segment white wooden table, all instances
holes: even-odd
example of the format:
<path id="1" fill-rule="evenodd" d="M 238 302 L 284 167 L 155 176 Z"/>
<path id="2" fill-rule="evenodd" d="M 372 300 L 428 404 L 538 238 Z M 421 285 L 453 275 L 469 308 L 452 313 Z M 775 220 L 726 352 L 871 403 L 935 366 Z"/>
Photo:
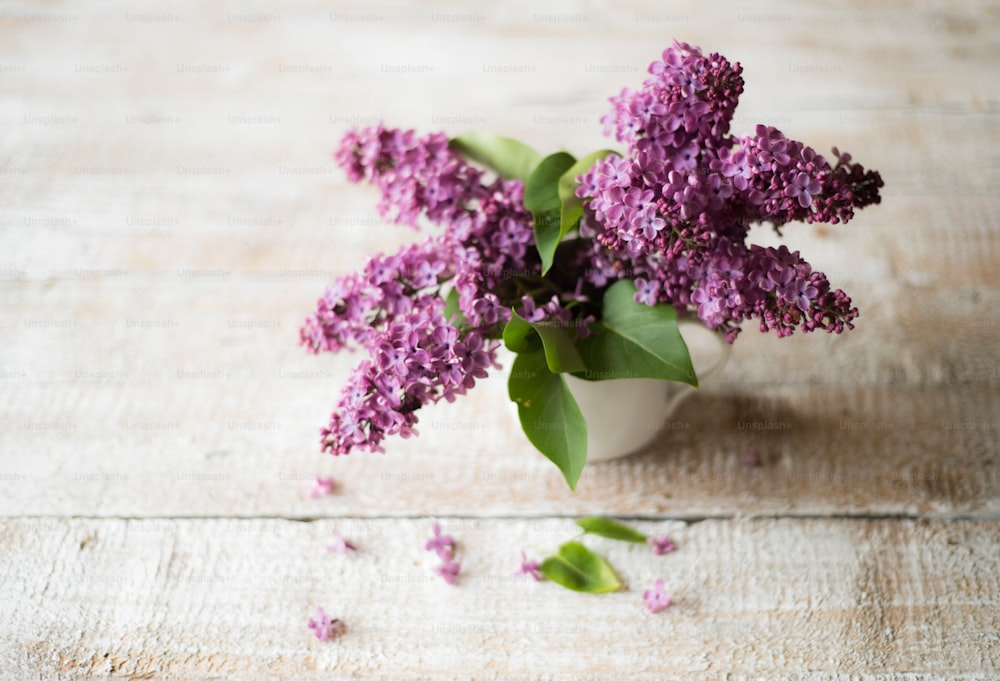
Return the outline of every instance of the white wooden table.
<path id="1" fill-rule="evenodd" d="M 0 6 L 0 631 L 0 678 L 323 679 L 997 678 L 1000 673 L 1000 345 L 1000 95 L 996 81 L 1000 4 L 897 2 L 880 10 L 822 2 L 606 3 L 567 0 L 553 5 L 254 3 L 167 2 L 139 10 L 130 3 L 4 2 Z M 790 226 L 786 241 L 853 295 L 863 314 L 852 334 L 776 339 L 747 330 L 725 372 L 682 406 L 675 428 L 637 456 L 588 468 L 575 494 L 519 434 L 498 376 L 458 402 L 426 412 L 419 439 L 392 442 L 386 455 L 320 455 L 315 438 L 358 355 L 310 357 L 296 347 L 297 327 L 329 279 L 415 237 L 376 218 L 374 192 L 349 185 L 329 157 L 346 128 L 378 120 L 424 131 L 486 129 L 522 139 L 543 151 L 598 149 L 606 97 L 641 82 L 644 67 L 675 37 L 743 62 L 747 85 L 735 126 L 770 123 L 823 151 L 836 144 L 885 176 L 884 202 L 841 227 Z M 574 535 L 572 519 L 590 513 L 629 519 L 641 530 L 674 535 L 679 551 L 657 559 L 645 548 L 592 543 L 610 558 L 629 590 L 592 597 L 512 577 L 522 548 L 539 557 Z M 422 545 L 435 518 L 460 541 L 463 570 L 458 588 L 442 583 Z M 341 639 L 320 644 L 305 626 L 317 604 L 347 623 Z M 675 605 L 657 616 L 646 613 L 640 594 L 662 577 Z M 323 472 L 343 482 L 338 495 L 307 499 L 310 479 Z M 359 544 L 356 556 L 328 555 L 324 547 L 335 528 Z M 750 447 L 762 452 L 763 467 L 747 470 L 739 458 Z M 779 422 L 788 426 L 764 431 L 745 424 Z"/>

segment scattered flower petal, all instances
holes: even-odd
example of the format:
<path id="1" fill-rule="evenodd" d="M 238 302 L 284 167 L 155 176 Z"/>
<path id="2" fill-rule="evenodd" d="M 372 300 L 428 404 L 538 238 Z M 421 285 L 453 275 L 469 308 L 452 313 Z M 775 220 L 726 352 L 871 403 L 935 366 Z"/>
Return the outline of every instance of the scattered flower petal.
<path id="1" fill-rule="evenodd" d="M 313 630 L 316 637 L 319 641 L 326 641 L 331 639 L 338 635 L 342 629 L 342 625 L 339 619 L 331 619 L 325 612 L 322 607 L 317 607 L 316 616 L 308 620 L 308 627 Z"/>
<path id="2" fill-rule="evenodd" d="M 356 550 L 356 546 L 351 542 L 343 537 L 342 536 L 339 531 L 335 531 L 332 542 L 326 547 L 329 552 L 342 554 L 349 550 L 354 551 Z"/>
<path id="3" fill-rule="evenodd" d="M 445 580 L 448 584 L 455 585 L 457 576 L 460 571 L 460 564 L 453 560 L 450 552 L 445 551 L 438 554 L 442 559 L 442 564 L 435 568 L 435 572 Z"/>
<path id="4" fill-rule="evenodd" d="M 651 547 L 654 554 L 661 555 L 675 551 L 676 547 L 674 543 L 670 537 L 666 535 L 658 538 L 650 537 L 647 538 L 647 542 Z"/>
<path id="5" fill-rule="evenodd" d="M 648 610 L 652 613 L 657 613 L 669 607 L 671 603 L 670 597 L 664 591 L 664 585 L 662 579 L 657 579 L 653 589 L 644 591 L 643 597 L 646 603 Z"/>
<path id="6" fill-rule="evenodd" d="M 540 568 L 540 564 L 538 561 L 528 560 L 523 550 L 521 553 L 521 565 L 518 574 L 528 574 L 536 581 L 542 581 L 544 577 L 541 572 Z"/>
<path id="7" fill-rule="evenodd" d="M 446 535 L 441 534 L 441 528 L 436 521 L 433 526 L 434 537 L 428 540 L 424 548 L 429 551 L 433 550 L 443 559 L 451 557 L 451 551 L 455 545 L 454 539 L 450 535 Z"/>
<path id="8" fill-rule="evenodd" d="M 310 497 L 315 498 L 332 494 L 336 488 L 337 484 L 334 478 L 330 476 L 317 476 L 312 487 L 309 494 Z"/>

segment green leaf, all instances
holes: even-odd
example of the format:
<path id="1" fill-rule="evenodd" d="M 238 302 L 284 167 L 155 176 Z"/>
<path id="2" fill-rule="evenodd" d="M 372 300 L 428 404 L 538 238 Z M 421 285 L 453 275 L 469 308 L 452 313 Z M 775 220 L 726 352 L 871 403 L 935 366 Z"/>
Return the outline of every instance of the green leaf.
<path id="1" fill-rule="evenodd" d="M 444 315 L 445 319 L 451 321 L 454 326 L 460 329 L 468 324 L 465 316 L 462 312 L 459 306 L 459 295 L 456 289 L 452 288 L 448 293 L 445 299 L 445 306 Z"/>
<path id="2" fill-rule="evenodd" d="M 532 214 L 534 221 L 534 231 L 536 247 L 541 257 L 543 276 L 551 267 L 556 249 L 563 234 L 560 227 L 561 201 L 559 193 L 559 182 L 561 177 L 575 162 L 575 157 L 565 152 L 558 152 L 543 159 L 532 172 L 525 184 L 524 205 Z"/>
<path id="3" fill-rule="evenodd" d="M 567 169 L 559 179 L 558 186 L 558 193 L 561 203 L 560 238 L 571 230 L 577 223 L 583 215 L 583 206 L 582 199 L 576 196 L 575 192 L 578 185 L 576 177 L 581 174 L 585 173 L 594 165 L 596 161 L 609 155 L 619 153 L 612 150 L 599 150 L 584 157 Z"/>
<path id="4" fill-rule="evenodd" d="M 582 341 L 577 347 L 587 367 L 586 371 L 574 374 L 586 380 L 603 380 L 627 378 L 648 378 L 680 381 L 697 387 L 697 380 L 687 347 L 677 327 L 676 312 L 673 306 L 666 304 L 650 306 L 634 301 L 635 284 L 628 280 L 619 280 L 609 287 L 603 298 L 602 320 L 596 327 L 598 333 Z"/>
<path id="5" fill-rule="evenodd" d="M 524 205 L 531 213 L 554 211 L 560 210 L 561 204 L 558 185 L 561 177 L 575 162 L 575 158 L 567 152 L 557 152 L 544 158 L 533 170 L 525 183 L 524 196 Z"/>
<path id="6" fill-rule="evenodd" d="M 571 541 L 560 546 L 558 554 L 544 559 L 540 566 L 541 572 L 551 581 L 571 590 L 590 593 L 602 593 L 620 590 L 622 585 L 611 566 L 600 556 L 594 553 L 580 543 Z"/>
<path id="7" fill-rule="evenodd" d="M 510 320 L 503 329 L 503 342 L 511 352 L 515 352 L 519 354 L 527 352 L 533 352 L 542 348 L 542 339 L 528 321 L 512 310 Z"/>
<path id="8" fill-rule="evenodd" d="M 538 214 L 533 216 L 535 245 L 541 259 L 541 274 L 546 275 L 553 263 L 556 250 L 564 234 L 561 230 L 560 214 L 557 210 Z"/>
<path id="9" fill-rule="evenodd" d="M 541 338 L 529 322 L 525 320 L 513 311 L 511 317 L 503 331 L 503 340 L 508 350 L 517 353 L 529 353 L 541 349 L 542 345 Z"/>
<path id="10" fill-rule="evenodd" d="M 516 353 L 532 352 L 539 348 L 539 340 L 544 351 L 548 370 L 553 373 L 582 372 L 586 367 L 569 334 L 565 328 L 553 322 L 530 322 L 512 311 L 511 319 L 503 330 L 503 337 L 506 347 Z"/>
<path id="11" fill-rule="evenodd" d="M 486 166 L 505 178 L 526 180 L 542 158 L 540 154 L 530 147 L 516 140 L 502 137 L 486 132 L 478 131 L 464 134 L 452 139 L 449 144 L 452 149 L 470 160 Z"/>
<path id="12" fill-rule="evenodd" d="M 643 534 L 632 528 L 611 519 L 598 517 L 587 517 L 576 520 L 577 524 L 587 533 L 596 535 L 615 540 L 637 543 L 646 543 L 647 535 Z"/>
<path id="13" fill-rule="evenodd" d="M 559 468 L 571 490 L 575 488 L 586 461 L 587 438 L 585 421 L 573 396 L 561 375 L 552 373 L 548 368 L 544 351 L 537 350 L 517 355 L 513 363 L 508 384 L 509 397 L 518 404 L 518 414 L 524 433 L 536 448 Z"/>

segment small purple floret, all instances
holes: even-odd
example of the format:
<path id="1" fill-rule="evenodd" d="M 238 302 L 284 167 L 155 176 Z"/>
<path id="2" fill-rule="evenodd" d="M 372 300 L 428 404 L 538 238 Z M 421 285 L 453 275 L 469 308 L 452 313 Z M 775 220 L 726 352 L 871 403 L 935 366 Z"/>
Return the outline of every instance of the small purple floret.
<path id="1" fill-rule="evenodd" d="M 671 604 L 671 599 L 664 591 L 664 584 L 662 579 L 657 579 L 653 588 L 644 592 L 643 597 L 646 603 L 648 610 L 652 613 L 658 613 L 668 608 Z"/>
<path id="2" fill-rule="evenodd" d="M 438 556 L 444 558 L 445 554 L 450 558 L 452 552 L 455 546 L 455 541 L 451 535 L 443 534 L 439 525 L 436 521 L 433 525 L 433 530 L 434 536 L 426 541 L 425 549 L 429 551 L 432 550 L 436 552 Z"/>
<path id="3" fill-rule="evenodd" d="M 326 641 L 331 639 L 340 634 L 342 630 L 342 623 L 337 619 L 331 619 L 325 612 L 322 607 L 317 607 L 316 616 L 308 620 L 307 626 L 313 630 L 314 634 L 319 641 Z"/>
<path id="4" fill-rule="evenodd" d="M 336 481 L 331 476 L 318 476 L 315 480 L 313 486 L 309 492 L 309 496 L 315 498 L 332 494 L 334 491 L 337 485 Z"/>
<path id="5" fill-rule="evenodd" d="M 540 563 L 537 561 L 527 559 L 526 555 L 522 550 L 521 555 L 521 562 L 518 574 L 526 574 L 531 576 L 536 581 L 542 581 L 544 577 L 540 569 Z"/>
<path id="6" fill-rule="evenodd" d="M 357 551 L 356 547 L 353 543 L 342 536 L 339 531 L 335 531 L 331 543 L 326 546 L 327 551 L 334 553 L 342 554 L 348 551 Z"/>
<path id="7" fill-rule="evenodd" d="M 673 541 L 670 537 L 665 535 L 665 536 L 657 538 L 651 537 L 647 538 L 647 544 L 649 544 L 654 554 L 661 555 L 675 551 L 676 547 Z"/>

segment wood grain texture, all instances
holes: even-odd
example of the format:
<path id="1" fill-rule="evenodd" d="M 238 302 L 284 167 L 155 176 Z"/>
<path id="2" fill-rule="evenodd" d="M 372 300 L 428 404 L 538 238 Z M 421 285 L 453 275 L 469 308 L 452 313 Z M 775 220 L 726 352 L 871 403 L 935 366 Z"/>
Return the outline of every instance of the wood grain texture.
<path id="1" fill-rule="evenodd" d="M 578 594 L 516 575 L 519 548 L 539 557 L 576 533 L 570 520 L 441 519 L 443 529 L 456 537 L 462 570 L 458 587 L 450 587 L 433 574 L 434 555 L 423 550 L 431 520 L 244 521 L 234 520 L 5 520 L 2 551 L 10 558 L 0 590 L 11 617 L 0 655 L 23 678 L 60 678 L 83 674 L 133 678 L 280 678 L 691 679 L 728 673 L 778 679 L 835 677 L 875 680 L 890 671 L 914 670 L 949 678 L 986 678 L 1000 670 L 1000 533 L 995 523 L 970 522 L 786 520 L 637 523 L 645 533 L 671 533 L 680 548 L 659 558 L 645 547 L 586 540 L 610 559 L 628 590 L 600 596 Z M 317 604 L 346 623 L 345 636 L 323 645 L 306 636 L 305 621 Z M 675 603 L 656 616 L 645 612 L 641 591 L 662 577 Z M 335 527 L 359 543 L 357 555 L 323 555 L 322 546 Z"/>
<path id="2" fill-rule="evenodd" d="M 1000 99 L 994 71 L 1000 57 L 1000 3 L 776 3 L 761 0 L 516 3 L 213 3 L 178 0 L 146 11 L 116 0 L 87 8 L 59 2 L 4 2 L 0 6 L 0 461 L 0 679 L 160 678 L 807 679 L 986 679 L 999 677 L 1000 353 Z M 329 280 L 418 237 L 377 217 L 374 192 L 349 185 L 329 157 L 344 130 L 376 122 L 452 134 L 484 128 L 522 139 L 543 151 L 599 149 L 607 97 L 642 81 L 644 67 L 675 37 L 741 61 L 747 85 L 733 127 L 743 133 L 763 121 L 823 151 L 836 144 L 885 176 L 884 202 L 845 226 L 789 226 L 783 239 L 853 296 L 862 313 L 857 330 L 839 337 L 800 336 L 779 341 L 746 329 L 725 372 L 682 405 L 650 447 L 630 458 L 591 467 L 571 495 L 553 467 L 527 445 L 506 405 L 502 370 L 460 401 L 425 412 L 419 438 L 391 443 L 386 456 L 323 457 L 315 439 L 358 355 L 308 357 L 295 344 L 297 326 Z M 594 599 L 511 578 L 519 549 L 546 552 L 571 535 L 570 517 L 598 513 L 633 518 L 646 530 L 675 533 L 682 550 L 659 560 L 638 546 L 609 552 L 631 591 Z M 452 590 L 431 574 L 420 543 L 437 515 L 462 541 L 463 584 Z M 322 603 L 348 623 L 344 640 L 318 646 L 303 625 L 312 607 Z M 677 599 L 674 609 L 655 618 L 643 612 L 640 592 L 660 575 Z M 358 556 L 330 557 L 321 548 L 335 526 L 362 544 Z M 338 495 L 306 499 L 310 478 L 322 471 L 343 481 Z M 753 447 L 765 465 L 747 471 L 738 460 Z M 777 238 L 761 227 L 751 239 L 772 246 Z"/>
<path id="3" fill-rule="evenodd" d="M 971 385 L 959 393 L 932 388 L 726 384 L 705 388 L 682 404 L 649 446 L 629 458 L 588 466 L 575 493 L 569 491 L 557 470 L 524 440 L 512 411 L 503 407 L 503 385 L 485 385 L 453 405 L 438 405 L 424 417 L 418 439 L 395 442 L 386 455 L 357 454 L 337 459 L 317 454 L 313 433 L 328 404 L 312 395 L 333 395 L 331 380 L 172 380 L 131 380 L 122 384 L 84 385 L 60 382 L 12 393 L 1 438 L 6 475 L 0 483 L 0 512 L 10 515 L 145 516 L 295 516 L 452 514 L 489 516 L 579 513 L 648 514 L 657 517 L 860 514 L 997 517 L 1000 512 L 1000 483 L 997 472 L 997 390 Z M 314 475 L 331 472 L 343 485 L 340 494 L 318 500 L 304 498 Z M 761 452 L 763 466 L 747 470 L 739 460 L 750 448 Z M 27 447 L 43 447 L 44 456 L 24 456 Z M 301 386 L 323 387 L 312 394 Z"/>

